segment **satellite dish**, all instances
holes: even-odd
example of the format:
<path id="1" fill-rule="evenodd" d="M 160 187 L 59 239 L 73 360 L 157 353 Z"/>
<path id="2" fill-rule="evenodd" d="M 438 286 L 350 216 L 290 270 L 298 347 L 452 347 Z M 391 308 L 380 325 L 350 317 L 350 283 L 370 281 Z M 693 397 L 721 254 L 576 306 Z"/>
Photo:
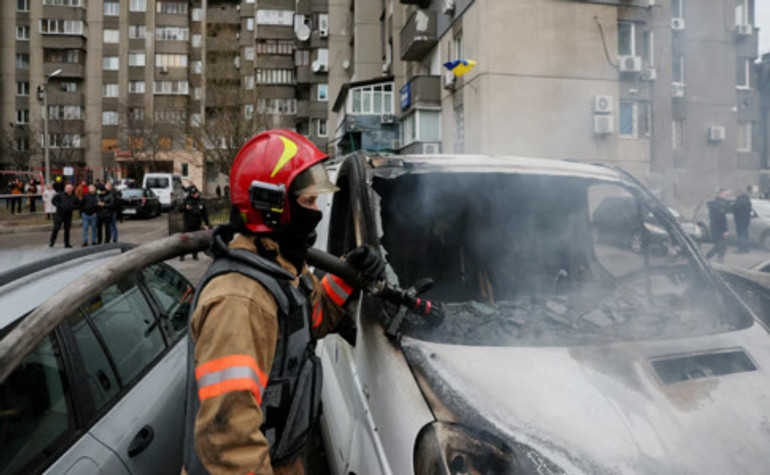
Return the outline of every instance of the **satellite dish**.
<path id="1" fill-rule="evenodd" d="M 347 59 L 345 59 L 342 64 L 342 66 L 344 70 L 348 70 L 350 66 L 350 61 Z"/>
<path id="2" fill-rule="evenodd" d="M 301 41 L 306 41 L 310 38 L 311 30 L 309 26 L 303 23 L 295 26 L 295 33 L 297 38 Z"/>
<path id="3" fill-rule="evenodd" d="M 319 72 L 321 65 L 320 67 L 320 62 L 317 60 L 312 63 L 311 68 L 314 72 Z"/>

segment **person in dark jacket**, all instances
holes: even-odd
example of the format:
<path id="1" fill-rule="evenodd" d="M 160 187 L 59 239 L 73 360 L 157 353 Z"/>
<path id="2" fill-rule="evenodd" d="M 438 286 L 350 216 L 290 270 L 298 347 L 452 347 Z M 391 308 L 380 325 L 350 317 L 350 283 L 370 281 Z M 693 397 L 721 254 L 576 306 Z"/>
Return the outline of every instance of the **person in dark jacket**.
<path id="1" fill-rule="evenodd" d="M 714 245 L 705 256 L 709 259 L 716 255 L 719 262 L 723 262 L 726 251 L 727 223 L 726 215 L 730 207 L 729 196 L 729 191 L 725 189 L 721 189 L 716 197 L 707 203 L 709 212 L 710 226 L 710 232 Z"/>
<path id="2" fill-rule="evenodd" d="M 112 237 L 111 232 L 112 220 L 112 216 L 114 208 L 114 197 L 111 191 L 107 190 L 106 185 L 102 185 L 104 189 L 100 190 L 97 186 L 97 195 L 98 205 L 97 218 L 97 244 L 108 243 L 110 242 Z"/>
<path id="3" fill-rule="evenodd" d="M 750 250 L 750 243 L 748 233 L 752 209 L 751 200 L 749 194 L 752 187 L 748 187 L 747 192 L 741 193 L 735 200 L 732 206 L 735 227 L 738 240 L 738 248 L 737 252 L 742 253 L 748 253 Z"/>
<path id="4" fill-rule="evenodd" d="M 54 219 L 54 225 L 49 242 L 49 247 L 54 247 L 59 230 L 63 225 L 64 243 L 66 248 L 71 248 L 70 239 L 70 230 L 73 210 L 80 208 L 80 201 L 73 192 L 73 185 L 67 184 L 62 192 L 57 193 L 52 199 L 52 203 L 56 208 Z"/>
<path id="5" fill-rule="evenodd" d="M 204 200 L 201 200 L 199 190 L 193 185 L 189 187 L 189 192 L 179 209 L 183 216 L 183 232 L 191 232 L 201 230 L 203 222 L 205 224 L 205 229 L 209 229 L 210 225 L 206 206 Z M 192 252 L 193 259 L 197 261 L 197 252 Z M 183 254 L 179 259 L 183 261 L 185 256 Z"/>
<path id="6" fill-rule="evenodd" d="M 97 196 L 96 195 L 96 187 L 93 185 L 89 185 L 88 192 L 83 197 L 81 204 L 81 212 L 83 227 L 83 246 L 88 246 L 88 229 L 91 228 L 91 245 L 96 244 L 97 240 L 96 224 L 97 222 L 97 213 L 99 209 Z"/>

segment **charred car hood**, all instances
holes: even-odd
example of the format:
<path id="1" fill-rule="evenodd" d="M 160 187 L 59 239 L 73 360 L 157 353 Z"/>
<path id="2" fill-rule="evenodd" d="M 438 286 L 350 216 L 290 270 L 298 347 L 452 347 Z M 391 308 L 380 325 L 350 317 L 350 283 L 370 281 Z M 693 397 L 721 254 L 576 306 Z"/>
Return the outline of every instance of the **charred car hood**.
<path id="1" fill-rule="evenodd" d="M 766 372 L 770 359 L 770 348 L 766 331 L 756 324 L 742 331 L 680 340 L 624 343 L 578 347 L 489 347 L 450 345 L 405 338 L 401 341 L 407 359 L 421 381 L 461 423 L 473 425 L 532 448 L 569 473 L 770 473 L 770 378 Z"/>

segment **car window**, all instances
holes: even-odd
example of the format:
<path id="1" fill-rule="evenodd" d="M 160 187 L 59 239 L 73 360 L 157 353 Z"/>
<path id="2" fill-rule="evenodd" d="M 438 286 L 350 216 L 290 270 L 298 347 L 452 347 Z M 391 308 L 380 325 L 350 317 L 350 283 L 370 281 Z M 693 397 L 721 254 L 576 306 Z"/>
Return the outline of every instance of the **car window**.
<path id="1" fill-rule="evenodd" d="M 41 454 L 50 454 L 58 449 L 57 445 L 71 434 L 73 427 L 71 412 L 71 396 L 56 340 L 52 336 L 43 340 L 21 363 L 0 386 L 0 470 L 1 475 L 25 472 L 32 464 L 41 462 Z"/>
<path id="2" fill-rule="evenodd" d="M 157 298 L 169 318 L 176 335 L 182 334 L 186 331 L 188 314 L 194 295 L 194 287 L 180 274 L 167 265 L 161 264 L 151 266 L 142 270 L 142 275 L 147 286 Z"/>
<path id="3" fill-rule="evenodd" d="M 424 277 L 434 280 L 434 286 L 424 296 L 443 303 L 447 314 L 443 324 L 433 329 L 416 317 L 408 322 L 407 335 L 446 343 L 506 346 L 573 345 L 674 338 L 717 333 L 751 325 L 752 318 L 720 281 L 705 272 L 663 208 L 629 185 L 611 184 L 567 176 L 466 173 L 425 173 L 385 179 L 375 176 L 372 184 L 379 197 L 380 240 L 399 285 L 405 289 Z"/>
<path id="4" fill-rule="evenodd" d="M 105 344 L 118 372 L 119 377 L 123 384 L 127 384 L 146 368 L 166 348 L 157 321 L 148 304 L 138 287 L 127 278 L 120 282 L 105 289 L 100 295 L 93 299 L 85 310 Z"/>
<path id="5" fill-rule="evenodd" d="M 169 186 L 169 182 L 168 178 L 162 177 L 151 177 L 146 179 L 146 186 L 152 188 L 166 188 Z"/>
<path id="6" fill-rule="evenodd" d="M 96 412 L 106 405 L 121 391 L 116 375 L 106 354 L 93 329 L 93 322 L 89 322 L 82 312 L 77 312 L 68 318 L 67 321 L 74 335 L 81 356 L 89 386 L 92 394 Z"/>

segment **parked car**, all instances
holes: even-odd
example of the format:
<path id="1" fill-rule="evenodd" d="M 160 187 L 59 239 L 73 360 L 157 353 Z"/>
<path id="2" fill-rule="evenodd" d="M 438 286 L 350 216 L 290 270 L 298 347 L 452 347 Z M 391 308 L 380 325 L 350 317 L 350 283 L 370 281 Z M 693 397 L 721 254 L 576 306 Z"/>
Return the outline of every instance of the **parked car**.
<path id="1" fill-rule="evenodd" d="M 124 217 L 142 217 L 147 218 L 157 216 L 161 214 L 161 206 L 158 198 L 151 189 L 131 188 L 125 188 L 121 193 L 121 212 Z"/>
<path id="2" fill-rule="evenodd" d="M 39 473 L 179 474 L 181 469 L 187 356 L 186 321 L 193 287 L 183 276 L 167 264 L 160 263 L 143 268 L 135 274 L 123 276 L 115 285 L 102 285 L 96 297 L 83 299 L 78 311 L 64 317 L 60 324 L 38 344 L 0 385 L 0 475 Z M 0 275 L 0 336 L 4 337 L 32 311 L 63 288 L 98 266 L 105 265 L 127 247 L 121 243 L 61 253 L 34 250 L 3 253 L 3 271 Z"/>
<path id="3" fill-rule="evenodd" d="M 598 234 L 598 239 L 615 245 L 627 247 L 635 252 L 642 252 L 646 245 L 653 247 L 660 252 L 664 252 L 671 247 L 668 234 L 663 228 L 655 224 L 656 217 L 650 212 L 642 213 L 642 209 L 638 205 L 638 201 L 632 196 L 627 196 L 609 196 L 603 199 L 593 214 L 593 224 Z"/>
<path id="4" fill-rule="evenodd" d="M 115 186 L 115 190 L 121 191 L 130 188 L 137 188 L 138 186 L 135 179 L 131 178 L 121 178 L 116 181 Z"/>
<path id="5" fill-rule="evenodd" d="M 321 431 L 333 473 L 397 474 L 428 473 L 770 473 L 770 459 L 767 455 L 770 377 L 762 368 L 770 365 L 770 339 L 764 327 L 705 261 L 661 203 L 629 176 L 615 169 L 571 162 L 485 156 L 370 156 L 362 153 L 341 158 L 328 227 L 318 234 L 329 238 L 317 246 L 339 256 L 363 243 L 377 247 L 388 260 L 387 283 L 408 288 L 423 278 L 433 279 L 433 286 L 421 295 L 443 310 L 443 323 L 425 320 L 376 296 L 361 294 L 346 306 L 355 328 L 351 335 L 328 335 L 317 348 L 324 370 Z M 609 196 L 633 197 L 642 213 L 668 234 L 669 252 L 659 253 L 610 245 L 598 239 L 591 223 L 599 204 Z"/>
<path id="6" fill-rule="evenodd" d="M 751 199 L 752 210 L 749 228 L 749 241 L 764 250 L 770 251 L 770 201 L 758 199 Z M 706 201 L 697 207 L 694 214 L 693 219 L 707 236 L 708 240 L 711 240 L 709 228 L 709 214 Z M 737 238 L 734 220 L 732 214 L 728 212 L 727 216 L 728 234 L 729 232 L 728 241 L 733 241 Z"/>
<path id="7" fill-rule="evenodd" d="M 144 175 L 142 187 L 151 189 L 158 197 L 163 211 L 173 208 L 182 202 L 185 196 L 185 191 L 182 182 L 181 176 L 169 173 L 148 173 Z"/>

